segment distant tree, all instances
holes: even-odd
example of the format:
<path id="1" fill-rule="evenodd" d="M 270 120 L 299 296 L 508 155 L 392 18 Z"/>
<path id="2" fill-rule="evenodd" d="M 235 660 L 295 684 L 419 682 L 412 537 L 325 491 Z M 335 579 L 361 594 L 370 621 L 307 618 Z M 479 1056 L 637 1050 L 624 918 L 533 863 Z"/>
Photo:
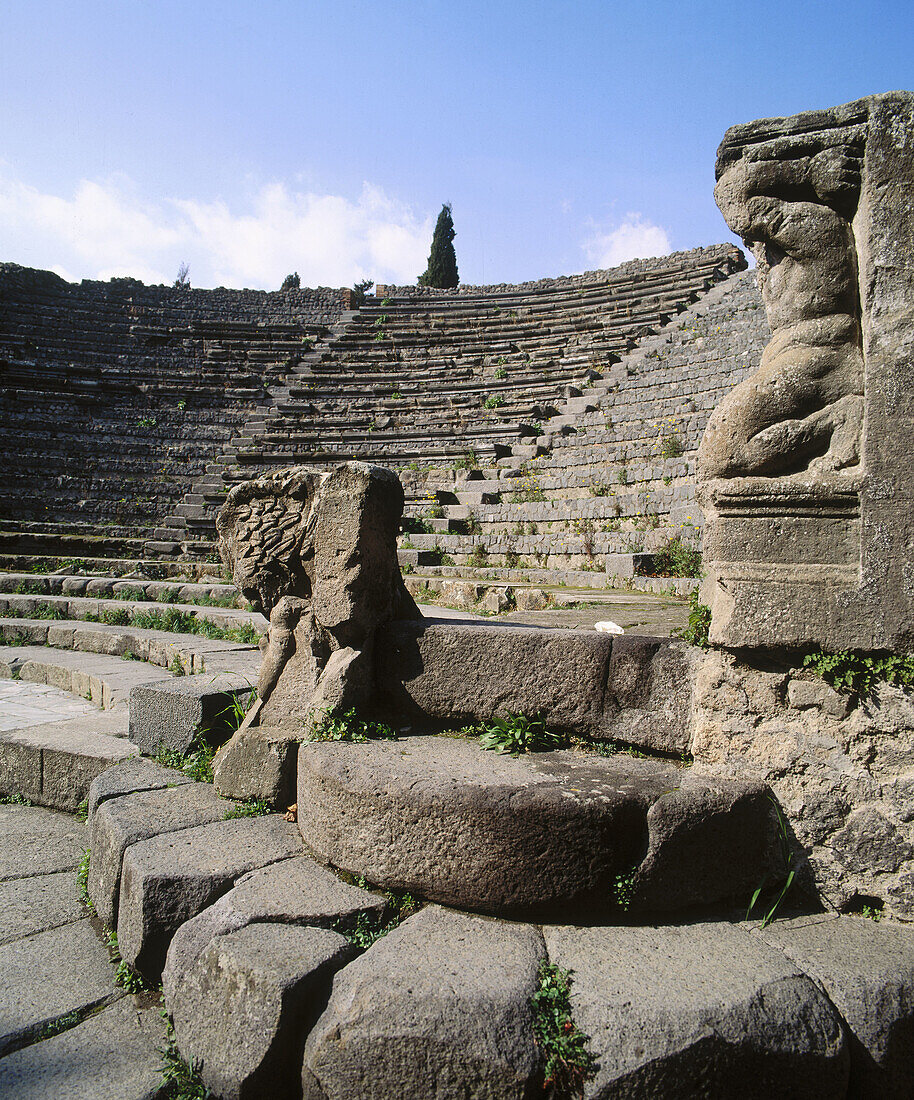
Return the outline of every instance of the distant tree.
<path id="1" fill-rule="evenodd" d="M 177 289 L 190 289 L 189 271 L 189 267 L 186 262 L 182 262 L 179 267 L 178 273 L 173 285 Z"/>
<path id="2" fill-rule="evenodd" d="M 365 303 L 366 293 L 371 286 L 374 285 L 374 279 L 368 278 L 355 283 L 352 289 L 352 304 L 355 308 L 359 308 Z"/>
<path id="3" fill-rule="evenodd" d="M 295 289 L 299 289 L 301 284 L 299 273 L 296 271 L 284 277 L 280 290 L 285 291 Z"/>
<path id="4" fill-rule="evenodd" d="M 459 279 L 455 252 L 453 244 L 455 233 L 453 226 L 451 205 L 445 202 L 438 217 L 433 236 L 427 269 L 417 280 L 418 285 L 439 288 L 457 288 Z"/>

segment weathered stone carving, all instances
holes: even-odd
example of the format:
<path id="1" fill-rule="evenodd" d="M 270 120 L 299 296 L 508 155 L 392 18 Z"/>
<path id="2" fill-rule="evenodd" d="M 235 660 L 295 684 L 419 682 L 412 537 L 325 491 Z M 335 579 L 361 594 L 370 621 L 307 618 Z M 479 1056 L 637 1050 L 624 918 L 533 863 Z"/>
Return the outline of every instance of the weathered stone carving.
<path id="1" fill-rule="evenodd" d="M 699 496 L 706 513 L 704 598 L 712 607 L 711 641 L 730 646 L 803 646 L 914 649 L 914 496 L 908 454 L 914 435 L 914 232 L 910 196 L 914 181 L 914 95 L 895 91 L 835 108 L 737 126 L 727 131 L 718 153 L 716 198 L 730 227 L 744 238 L 758 260 L 759 281 L 773 335 L 756 373 L 736 387 L 713 413 L 699 451 Z"/>
<path id="2" fill-rule="evenodd" d="M 358 707 L 367 703 L 371 690 L 371 646 L 376 626 L 391 619 L 422 617 L 403 584 L 395 552 L 404 493 L 395 474 L 382 468 L 351 461 L 328 474 L 308 467 L 287 468 L 235 487 L 217 517 L 221 555 L 232 568 L 234 582 L 255 607 L 271 619 L 258 685 L 259 706 L 251 722 L 298 729 L 311 711 L 324 707 Z"/>

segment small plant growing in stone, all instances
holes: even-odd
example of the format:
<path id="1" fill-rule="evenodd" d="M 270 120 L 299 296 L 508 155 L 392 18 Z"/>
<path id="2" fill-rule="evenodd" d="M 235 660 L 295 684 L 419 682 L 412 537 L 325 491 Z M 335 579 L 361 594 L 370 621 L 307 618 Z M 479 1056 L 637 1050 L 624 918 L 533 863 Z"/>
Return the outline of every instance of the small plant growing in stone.
<path id="1" fill-rule="evenodd" d="M 262 799 L 252 799 L 238 800 L 235 807 L 226 812 L 223 819 L 227 820 L 268 815 L 273 812 L 270 803 Z"/>
<path id="2" fill-rule="evenodd" d="M 378 739 L 397 740 L 397 733 L 386 724 L 360 718 L 354 708 L 350 709 L 340 715 L 331 709 L 325 709 L 312 713 L 307 731 L 308 741 L 324 742 L 335 741 L 362 743 Z"/>
<path id="3" fill-rule="evenodd" d="M 506 368 L 502 366 L 498 366 L 494 372 L 494 377 L 499 380 L 502 380 L 506 378 L 507 374 Z"/>
<path id="4" fill-rule="evenodd" d="M 464 455 L 455 460 L 453 466 L 454 470 L 474 470 L 479 468 L 480 463 L 475 451 L 471 449 L 465 452 Z"/>
<path id="5" fill-rule="evenodd" d="M 702 568 L 702 556 L 701 552 L 683 542 L 679 536 L 674 536 L 659 550 L 653 553 L 653 569 L 654 575 L 676 577 L 700 577 Z"/>
<path id="6" fill-rule="evenodd" d="M 163 1009 L 161 1014 L 166 1026 L 166 1046 L 158 1051 L 163 1059 L 162 1072 L 162 1087 L 157 1095 L 158 1100 L 210 1100 L 212 1093 L 204 1084 L 199 1073 L 199 1067 L 195 1064 L 189 1066 L 181 1057 L 177 1049 L 173 1027 L 167 1012 Z"/>
<path id="7" fill-rule="evenodd" d="M 488 395 L 481 404 L 483 408 L 490 410 L 502 407 L 506 404 L 505 398 L 499 395 Z"/>
<path id="8" fill-rule="evenodd" d="M 295 271 L 285 276 L 281 285 L 281 291 L 288 291 L 300 288 L 301 282 L 299 272 Z"/>
<path id="9" fill-rule="evenodd" d="M 570 1098 L 583 1096 L 584 1083 L 596 1073 L 595 1057 L 588 1048 L 589 1038 L 577 1027 L 572 1014 L 570 999 L 573 972 L 544 961 L 540 965 L 537 988 L 532 998 L 534 1036 L 545 1060 L 543 1088 L 545 1095 L 554 1098 Z"/>
<path id="10" fill-rule="evenodd" d="M 711 608 L 701 603 L 698 588 L 690 594 L 689 603 L 689 615 L 686 627 L 675 629 L 672 633 L 689 644 L 705 648 L 709 647 L 709 632 L 711 620 Z"/>
<path id="11" fill-rule="evenodd" d="M 860 911 L 860 915 L 869 919 L 877 923 L 883 919 L 884 915 L 884 908 L 878 906 L 864 905 Z"/>
<path id="12" fill-rule="evenodd" d="M 202 731 L 198 731 L 188 749 L 183 753 L 160 745 L 155 758 L 159 765 L 181 771 L 185 775 L 196 782 L 213 783 L 212 763 L 215 751 Z"/>
<path id="13" fill-rule="evenodd" d="M 871 694 L 878 683 L 887 682 L 908 690 L 914 688 L 914 655 L 876 654 L 872 655 L 849 651 L 828 652 L 816 651 L 806 655 L 803 660 L 803 666 L 819 676 L 836 691 L 864 698 Z"/>
<path id="14" fill-rule="evenodd" d="M 548 730 L 539 718 L 528 718 L 524 714 L 508 714 L 503 717 L 495 717 L 487 722 L 480 733 L 480 743 L 484 748 L 503 754 L 518 755 L 531 752 L 552 751 L 564 747 L 567 743 L 567 739 L 564 735 Z"/>
<path id="15" fill-rule="evenodd" d="M 766 927 L 771 923 L 794 883 L 796 876 L 796 870 L 794 866 L 794 855 L 786 821 L 778 803 L 773 796 L 769 794 L 769 799 L 773 807 L 777 826 L 777 835 L 782 867 L 779 879 L 772 881 L 773 877 L 771 873 L 767 874 L 760 885 L 755 890 L 750 900 L 745 919 L 749 920 L 756 906 L 764 895 L 768 894 L 767 909 L 763 916 L 761 927 Z"/>
<path id="16" fill-rule="evenodd" d="M 486 566 L 488 559 L 488 552 L 485 546 L 481 543 L 477 542 L 474 546 L 472 551 L 468 559 L 468 563 L 471 567 L 480 568 Z"/>

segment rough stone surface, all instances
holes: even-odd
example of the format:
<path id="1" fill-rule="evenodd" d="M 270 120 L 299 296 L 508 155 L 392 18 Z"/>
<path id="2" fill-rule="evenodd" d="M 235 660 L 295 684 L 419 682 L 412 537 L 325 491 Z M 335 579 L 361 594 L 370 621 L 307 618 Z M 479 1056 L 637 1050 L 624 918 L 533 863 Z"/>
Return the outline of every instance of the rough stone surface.
<path id="1" fill-rule="evenodd" d="M 120 737 L 98 732 L 97 727 L 106 723 L 106 715 L 96 719 L 78 719 L 4 732 L 0 737 L 0 792 L 24 796 L 34 803 L 73 813 L 87 797 L 92 782 L 104 770 L 136 754 L 136 749 Z"/>
<path id="2" fill-rule="evenodd" d="M 876 925 L 862 916 L 826 917 L 819 916 L 777 921 L 755 934 L 785 953 L 805 974 L 819 982 L 850 1031 L 850 1094 L 854 1096 L 901 1100 L 910 1096 L 914 1079 L 914 930 L 886 922 Z"/>
<path id="3" fill-rule="evenodd" d="M 186 751 L 199 730 L 205 730 L 216 743 L 230 732 L 230 720 L 235 702 L 252 695 L 253 687 L 242 678 L 224 674 L 214 678 L 180 677 L 158 684 L 138 685 L 131 690 L 129 701 L 129 737 L 144 754 L 155 755 L 161 747 L 181 752 Z"/>
<path id="4" fill-rule="evenodd" d="M 412 716 L 455 721 L 484 719 L 507 713 L 537 714 L 551 727 L 632 744 L 662 752 L 682 753 L 689 749 L 694 650 L 681 643 L 643 637 L 613 637 L 589 631 L 552 630 L 485 624 L 394 622 L 380 629 L 377 657 L 377 680 L 382 699 L 399 711 Z"/>
<path id="5" fill-rule="evenodd" d="M 542 936 L 531 926 L 505 924 L 429 906 L 383 938 L 336 976 L 328 1005 L 306 1042 L 303 1074 L 304 1100 L 385 1100 L 396 1095 L 421 1100 L 450 1096 L 471 1096 L 486 1100 L 535 1097 L 542 1094 L 539 1052 L 533 1039 L 530 999 L 536 987 L 538 966 L 543 956 Z"/>
<path id="6" fill-rule="evenodd" d="M 164 1027 L 156 1009 L 137 1009 L 132 999 L 125 997 L 63 1033 L 10 1054 L 0 1062 L 0 1099 L 5 1100 L 154 1100 L 160 1093 L 162 1061 L 159 1051 L 164 1044 Z"/>
<path id="7" fill-rule="evenodd" d="M 303 1048 L 306 1035 L 326 1004 L 333 974 L 351 958 L 355 949 L 340 933 L 325 929 L 259 922 L 213 938 L 168 996 L 168 1004 L 182 1056 L 190 1063 L 198 1064 L 203 1081 L 222 1100 L 257 1100 L 265 1096 L 294 1096 L 300 1084 Z"/>
<path id="8" fill-rule="evenodd" d="M 297 730 L 271 725 L 257 725 L 239 730 L 217 753 L 213 762 L 214 785 L 221 794 L 236 799 L 263 799 L 275 808 L 282 809 L 295 802 L 296 769 L 298 746 L 305 728 Z"/>
<path id="9" fill-rule="evenodd" d="M 812 880 L 829 904 L 841 910 L 857 896 L 882 898 L 889 912 L 902 919 L 914 921 L 914 817 L 910 811 L 914 797 L 914 696 L 886 683 L 864 699 L 841 697 L 847 716 L 837 716 L 829 694 L 823 695 L 823 705 L 791 705 L 792 684 L 807 682 L 808 672 L 787 663 L 753 667 L 733 654 L 710 651 L 702 656 L 696 678 L 694 751 L 695 773 L 765 783 L 773 790 L 797 840 L 799 863 L 807 859 Z"/>
<path id="10" fill-rule="evenodd" d="M 845 1097 L 850 1059 L 840 1019 L 822 990 L 783 955 L 736 926 L 721 923 L 658 927 L 580 928 L 550 925 L 543 930 L 551 962 L 574 971 L 571 1004 L 576 1023 L 590 1038 L 599 1069 L 585 1091 L 589 1100 L 609 1098 L 684 1098 L 698 1095 L 735 1096 L 767 1100 L 774 1096 Z"/>
<path id="11" fill-rule="evenodd" d="M 251 870 L 301 853 L 302 844 L 294 825 L 274 816 L 228 820 L 151 838 L 129 846 L 123 857 L 117 928 L 121 956 L 148 979 L 157 979 L 164 965 L 168 945 L 177 928 L 225 893 L 237 879 Z"/>
<path id="12" fill-rule="evenodd" d="M 562 751 L 515 758 L 487 752 L 476 743 L 448 737 L 419 737 L 365 744 L 303 743 L 299 758 L 298 824 L 310 848 L 334 865 L 387 887 L 406 889 L 445 904 L 497 913 L 570 906 L 604 908 L 611 904 L 614 880 L 637 869 L 635 904 L 642 908 L 669 908 L 696 902 L 711 902 L 755 887 L 769 864 L 770 808 L 759 786 L 698 780 L 671 763 L 620 755 L 607 757 Z"/>
<path id="13" fill-rule="evenodd" d="M 914 495 L 907 458 L 914 394 L 909 366 L 914 337 L 910 307 L 914 283 L 909 257 L 914 251 L 914 220 L 909 199 L 914 173 L 914 93 L 890 92 L 825 110 L 731 127 L 718 151 L 716 198 L 728 223 L 757 255 L 760 286 L 773 336 L 755 373 L 738 385 L 711 415 L 699 452 L 700 499 L 706 515 L 704 602 L 712 606 L 711 641 L 728 646 L 784 646 L 914 651 L 914 588 L 910 583 L 914 526 Z"/>
<path id="14" fill-rule="evenodd" d="M 45 931 L 82 919 L 86 914 L 78 898 L 73 871 L 67 870 L 49 874 L 39 874 L 23 879 L 14 879 L 0 883 L 0 945 L 38 932 Z"/>
<path id="15" fill-rule="evenodd" d="M 126 794 L 101 803 L 89 820 L 90 859 L 88 881 L 88 890 L 99 917 L 107 926 L 114 927 L 117 919 L 123 853 L 132 845 L 149 838 L 220 821 L 233 807 L 232 803 L 220 798 L 209 784 L 194 783 Z"/>
<path id="16" fill-rule="evenodd" d="M 387 906 L 384 899 L 365 890 L 348 885 L 308 856 L 300 856 L 261 868 L 242 877 L 228 893 L 179 928 L 171 942 L 163 975 L 163 989 L 167 1005 L 179 993 L 184 974 L 192 969 L 200 953 L 214 937 L 235 931 L 255 922 L 273 922 L 339 929 L 351 927 L 361 912 L 380 917 Z"/>
<path id="17" fill-rule="evenodd" d="M 556 630 L 552 631 L 492 625 L 398 622 L 381 628 L 377 649 L 377 677 L 380 691 L 396 709 L 411 715 L 459 721 L 509 712 L 540 716 L 549 726 L 592 732 L 600 720 L 613 639 L 593 632 Z"/>
<path id="18" fill-rule="evenodd" d="M 123 995 L 113 986 L 108 954 L 87 919 L 0 946 L 0 987 L 4 992 L 0 1004 L 0 1056 L 34 1039 L 43 1028 L 69 1013 L 104 1004 Z M 40 973 L 42 981 L 35 981 Z"/>
<path id="19" fill-rule="evenodd" d="M 3 831 L 4 842 L 0 851 L 0 880 L 16 879 L 66 870 L 73 871 L 81 860 L 86 843 L 86 827 L 74 818 L 45 808 L 15 805 L 11 806 L 0 806 L 0 827 Z"/>
<path id="20" fill-rule="evenodd" d="M 150 760 L 136 757 L 107 769 L 94 780 L 89 791 L 88 813 L 90 818 L 101 803 L 108 799 L 140 791 L 155 790 L 188 784 L 193 781 L 176 769 L 163 767 Z"/>

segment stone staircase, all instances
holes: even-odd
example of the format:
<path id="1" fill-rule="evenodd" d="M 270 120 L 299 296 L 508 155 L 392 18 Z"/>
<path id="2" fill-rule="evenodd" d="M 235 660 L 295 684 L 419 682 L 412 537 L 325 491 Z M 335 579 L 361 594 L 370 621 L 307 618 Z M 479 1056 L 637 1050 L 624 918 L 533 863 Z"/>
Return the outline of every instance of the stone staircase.
<path id="1" fill-rule="evenodd" d="M 254 413 L 162 529 L 152 551 L 200 558 L 213 554 L 214 510 L 230 485 L 279 465 L 302 463 L 326 467 L 352 458 L 395 467 L 408 487 L 422 488 L 422 479 L 410 475 L 433 468 L 432 476 L 473 461 L 516 469 L 526 453 L 544 452 L 552 435 L 565 432 L 577 413 L 594 404 L 586 392 L 621 356 L 743 264 L 738 252 L 723 245 L 600 273 L 509 288 L 463 288 L 457 293 L 423 294 L 415 288 L 368 301 L 295 365 L 283 384 L 271 388 L 272 407 Z"/>

